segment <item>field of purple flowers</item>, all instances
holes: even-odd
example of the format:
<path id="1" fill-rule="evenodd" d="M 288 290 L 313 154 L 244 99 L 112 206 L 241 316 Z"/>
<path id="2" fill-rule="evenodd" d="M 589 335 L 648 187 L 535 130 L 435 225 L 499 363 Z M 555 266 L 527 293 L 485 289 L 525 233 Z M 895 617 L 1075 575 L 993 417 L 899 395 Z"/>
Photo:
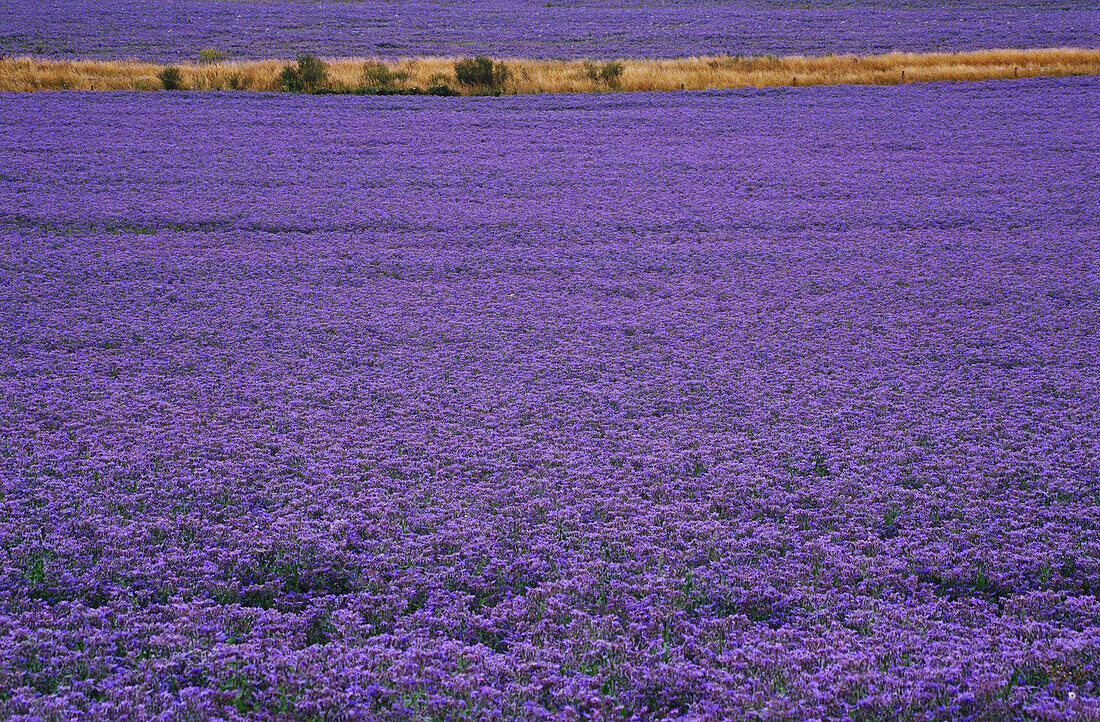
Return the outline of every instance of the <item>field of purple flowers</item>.
<path id="1" fill-rule="evenodd" d="M 794 2 L 774 0 L 645 0 L 609 3 L 602 0 L 472 0 L 468 2 L 441 2 L 437 0 L 350 0 L 334 2 L 271 0 L 190 0 L 181 3 L 158 0 L 0 0 L 0 52 L 58 57 L 137 58 L 166 62 L 196 60 L 200 48 L 215 47 L 237 58 L 292 57 L 298 52 L 350 56 L 469 55 L 480 53 L 545 58 L 673 56 L 708 54 L 805 54 L 959 50 L 1002 47 L 1100 46 L 1100 6 L 1095 2 L 1043 0 L 1015 3 L 998 0 L 946 3 L 925 0 L 811 0 Z"/>
<path id="2" fill-rule="evenodd" d="M 1085 78 L 687 93 L 439 99 L 245 94 L 47 93 L 0 95 L 0 717 L 15 719 L 540 719 L 615 718 L 1100 719 L 1100 114 L 1100 80 Z"/>

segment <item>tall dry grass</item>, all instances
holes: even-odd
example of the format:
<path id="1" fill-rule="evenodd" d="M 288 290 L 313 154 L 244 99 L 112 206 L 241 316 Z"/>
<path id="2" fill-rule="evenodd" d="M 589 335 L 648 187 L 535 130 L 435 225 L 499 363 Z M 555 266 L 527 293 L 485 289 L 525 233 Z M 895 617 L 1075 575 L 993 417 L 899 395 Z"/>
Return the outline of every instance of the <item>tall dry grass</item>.
<path id="1" fill-rule="evenodd" d="M 968 80 L 1100 73 L 1100 49 L 1055 48 L 1026 50 L 998 49 L 953 53 L 893 53 L 871 56 L 706 56 L 675 59 L 625 59 L 623 72 L 615 84 L 589 78 L 585 61 L 565 61 L 504 58 L 512 73 L 502 90 L 506 93 L 581 92 L 616 89 L 624 91 L 728 88 L 758 86 L 838 84 L 890 84 L 936 80 Z M 157 74 L 166 66 L 139 61 L 55 60 L 21 57 L 0 59 L 0 91 L 65 90 L 156 90 L 162 86 Z M 291 60 L 254 60 L 179 65 L 184 90 L 278 90 L 277 75 Z M 454 57 L 416 57 L 383 62 L 392 70 L 408 73 L 404 86 L 424 88 L 441 81 L 461 90 L 454 78 Z M 332 88 L 347 90 L 362 86 L 364 65 L 379 60 L 366 58 L 325 58 Z"/>

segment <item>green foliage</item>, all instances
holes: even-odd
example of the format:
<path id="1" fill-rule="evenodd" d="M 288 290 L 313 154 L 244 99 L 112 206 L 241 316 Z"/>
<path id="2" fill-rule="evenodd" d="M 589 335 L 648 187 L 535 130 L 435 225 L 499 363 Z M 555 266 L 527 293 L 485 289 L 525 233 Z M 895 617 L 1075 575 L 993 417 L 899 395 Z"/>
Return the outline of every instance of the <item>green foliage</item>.
<path id="1" fill-rule="evenodd" d="M 383 62 L 368 62 L 364 67 L 362 78 L 364 86 L 371 88 L 389 89 L 404 85 L 411 76 L 407 71 L 393 70 Z"/>
<path id="2" fill-rule="evenodd" d="M 621 80 L 621 76 L 625 68 L 624 64 L 619 61 L 609 61 L 601 65 L 591 61 L 585 61 L 585 76 L 594 82 L 605 84 L 610 87 L 619 87 Z"/>
<path id="3" fill-rule="evenodd" d="M 362 77 L 364 84 L 370 87 L 388 87 L 393 84 L 392 72 L 386 64 L 379 62 L 369 62 L 365 64 Z"/>
<path id="4" fill-rule="evenodd" d="M 56 553 L 49 549 L 43 548 L 35 548 L 28 555 L 25 575 L 27 580 L 34 584 L 41 584 L 45 583 L 47 576 L 46 570 L 48 563 L 56 559 Z"/>
<path id="5" fill-rule="evenodd" d="M 303 92 L 303 85 L 298 74 L 296 66 L 288 65 L 281 70 L 276 79 L 277 86 L 282 90 L 289 92 Z"/>
<path id="6" fill-rule="evenodd" d="M 277 77 L 277 83 L 280 88 L 289 92 L 302 92 L 302 84 L 297 71 L 296 67 L 287 65 L 283 68 Z"/>
<path id="7" fill-rule="evenodd" d="M 327 71 L 323 61 L 316 57 L 308 54 L 299 54 L 297 60 L 297 65 L 298 75 L 305 87 L 311 90 L 321 86 L 327 81 Z"/>
<path id="8" fill-rule="evenodd" d="M 494 62 L 491 58 L 484 56 L 478 56 L 474 58 L 467 58 L 455 62 L 455 78 L 459 84 L 491 92 L 499 92 L 510 76 L 510 72 L 506 64 L 499 62 Z"/>
<path id="9" fill-rule="evenodd" d="M 428 87 L 425 91 L 425 94 L 443 96 L 456 96 L 461 94 L 452 88 L 449 83 L 450 77 L 443 73 L 435 73 L 428 79 Z"/>
<path id="10" fill-rule="evenodd" d="M 168 66 L 158 73 L 158 77 L 162 84 L 165 90 L 177 90 L 181 89 L 182 77 L 180 70 L 174 66 Z"/>
<path id="11" fill-rule="evenodd" d="M 444 96 L 451 97 L 460 95 L 460 93 L 444 83 L 444 84 L 431 85 L 426 89 L 425 93 L 431 95 Z"/>
<path id="12" fill-rule="evenodd" d="M 278 86 L 287 92 L 311 93 L 324 87 L 328 79 L 325 63 L 315 56 L 305 53 L 299 53 L 296 65 L 289 65 L 283 68 L 277 79 Z"/>
<path id="13" fill-rule="evenodd" d="M 199 60 L 200 64 L 207 64 L 216 63 L 228 57 L 228 52 L 214 48 L 205 48 L 199 51 Z"/>

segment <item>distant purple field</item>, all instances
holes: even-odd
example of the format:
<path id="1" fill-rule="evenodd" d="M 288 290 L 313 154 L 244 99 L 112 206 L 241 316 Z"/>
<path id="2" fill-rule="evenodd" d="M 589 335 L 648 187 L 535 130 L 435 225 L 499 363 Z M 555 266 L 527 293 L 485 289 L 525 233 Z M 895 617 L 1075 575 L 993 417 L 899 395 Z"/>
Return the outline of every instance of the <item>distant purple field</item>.
<path id="1" fill-rule="evenodd" d="M 0 0 L 0 52 L 58 57 L 137 58 L 164 61 L 196 60 L 201 49 L 211 47 L 229 52 L 235 58 L 292 57 L 299 52 L 346 56 L 471 55 L 479 53 L 547 58 L 670 56 L 729 53 L 764 54 L 878 53 L 889 51 L 965 50 L 994 47 L 1100 46 L 1100 4 L 1094 2 L 976 0 L 962 4 L 891 0 L 772 2 L 749 0 L 645 0 L 612 4 L 601 0 L 475 0 L 471 2 L 441 2 L 429 0 L 351 0 L 344 2 L 265 0 L 195 0 L 176 2 L 157 0 Z"/>
<path id="2" fill-rule="evenodd" d="M 537 719 L 618 718 L 1097 719 L 1100 714 L 1100 196 L 1100 81 L 1092 77 L 897 86 L 445 99 L 244 94 L 50 93 L 0 95 L 0 714 L 9 719 Z"/>

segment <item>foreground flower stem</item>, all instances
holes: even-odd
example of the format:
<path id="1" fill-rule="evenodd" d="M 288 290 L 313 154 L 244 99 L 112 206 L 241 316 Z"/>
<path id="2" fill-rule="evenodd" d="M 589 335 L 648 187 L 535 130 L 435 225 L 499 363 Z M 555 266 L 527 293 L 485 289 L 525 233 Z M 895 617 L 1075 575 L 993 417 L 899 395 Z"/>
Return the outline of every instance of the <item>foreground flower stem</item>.
<path id="1" fill-rule="evenodd" d="M 625 59 L 617 79 L 600 78 L 598 71 L 603 64 L 577 60 L 504 59 L 511 73 L 499 91 L 508 94 L 559 92 L 690 90 L 760 86 L 841 84 L 898 84 L 906 82 L 1100 74 L 1100 49 L 1056 48 L 1024 50 L 998 49 L 953 53 L 894 53 L 870 56 L 706 56 L 672 59 Z M 168 66 L 138 61 L 54 60 L 26 57 L 0 59 L 0 91 L 65 90 L 157 90 L 163 87 L 158 74 Z M 179 65 L 182 90 L 221 90 L 238 89 L 264 91 L 279 90 L 278 74 L 291 60 L 267 59 Z M 466 94 L 479 91 L 455 83 L 453 57 L 417 57 L 380 61 L 407 76 L 394 87 L 399 90 L 447 84 Z M 349 91 L 362 86 L 365 65 L 379 61 L 362 58 L 325 59 L 329 90 Z"/>

